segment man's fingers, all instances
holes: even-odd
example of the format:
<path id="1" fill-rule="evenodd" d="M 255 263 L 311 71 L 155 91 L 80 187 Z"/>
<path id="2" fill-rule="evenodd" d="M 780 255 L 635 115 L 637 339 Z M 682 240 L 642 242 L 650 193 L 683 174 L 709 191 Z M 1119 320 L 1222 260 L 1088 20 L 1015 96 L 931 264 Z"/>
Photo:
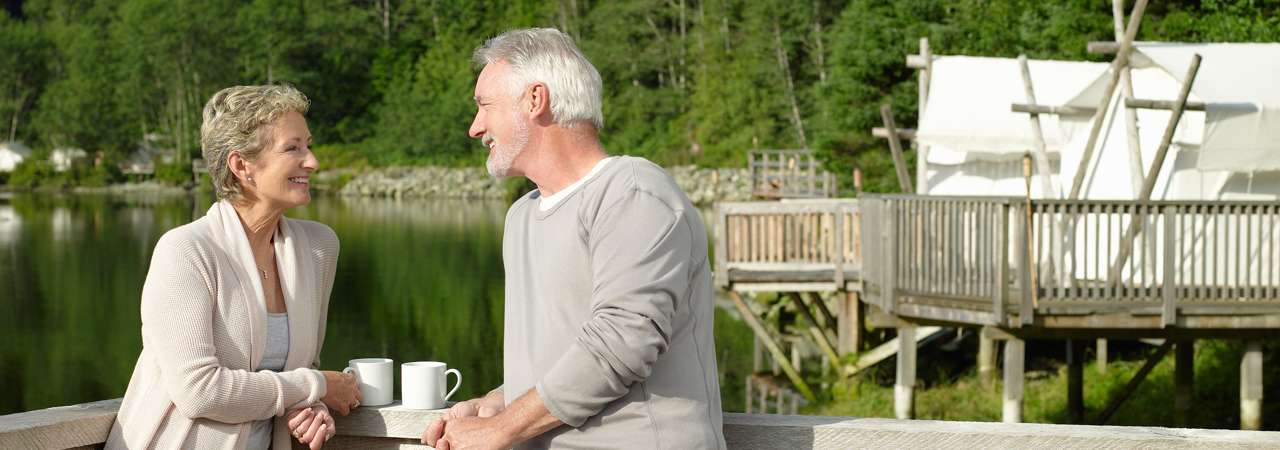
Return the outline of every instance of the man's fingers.
<path id="1" fill-rule="evenodd" d="M 481 406 L 478 411 L 478 416 L 482 418 L 487 418 L 492 417 L 498 414 L 499 410 L 495 408 L 487 406 Z"/>
<path id="2" fill-rule="evenodd" d="M 442 437 L 445 420 L 441 419 L 429 424 L 423 434 L 421 443 L 435 447 L 436 441 Z"/>
<path id="3" fill-rule="evenodd" d="M 450 445 L 448 441 L 442 437 L 442 438 L 438 440 L 436 445 L 432 446 L 437 450 L 450 450 Z"/>

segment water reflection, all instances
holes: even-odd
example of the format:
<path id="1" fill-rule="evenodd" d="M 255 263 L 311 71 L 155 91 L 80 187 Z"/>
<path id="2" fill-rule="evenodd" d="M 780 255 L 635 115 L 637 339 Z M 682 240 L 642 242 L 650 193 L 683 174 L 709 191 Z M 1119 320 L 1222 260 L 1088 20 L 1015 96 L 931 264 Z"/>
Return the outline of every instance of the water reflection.
<path id="1" fill-rule="evenodd" d="M 140 348 L 138 301 L 155 242 L 166 231 L 205 214 L 212 200 L 207 196 L 75 196 L 16 194 L 0 200 L 0 328 L 0 414 L 122 396 Z M 501 232 L 507 204 L 501 202 L 408 200 L 316 197 L 310 205 L 290 212 L 295 217 L 321 221 L 336 229 L 342 247 L 329 314 L 328 331 L 322 351 L 322 365 L 329 369 L 341 369 L 349 358 L 383 356 L 399 361 L 441 360 L 464 372 L 464 383 L 457 395 L 464 398 L 483 393 L 501 382 L 502 290 Z M 742 377 L 750 364 L 751 333 L 738 321 L 717 310 L 716 326 L 723 398 L 727 411 L 741 408 Z"/>

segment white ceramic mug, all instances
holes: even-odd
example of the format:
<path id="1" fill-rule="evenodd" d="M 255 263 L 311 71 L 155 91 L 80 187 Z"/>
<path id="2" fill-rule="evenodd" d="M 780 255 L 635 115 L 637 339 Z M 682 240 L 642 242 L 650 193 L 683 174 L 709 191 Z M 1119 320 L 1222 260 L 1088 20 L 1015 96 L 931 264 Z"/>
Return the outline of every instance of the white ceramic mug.
<path id="1" fill-rule="evenodd" d="M 362 358 L 349 360 L 349 366 L 342 372 L 355 374 L 362 397 L 361 406 L 380 406 L 392 403 L 394 386 L 393 375 L 393 360 L 386 358 Z"/>
<path id="2" fill-rule="evenodd" d="M 404 407 L 415 409 L 443 409 L 446 401 L 457 391 L 461 383 L 461 373 L 456 369 L 447 369 L 446 363 L 430 361 L 419 361 L 402 364 L 402 403 Z M 446 392 L 448 374 L 456 375 L 457 379 L 456 383 L 452 389 Z"/>

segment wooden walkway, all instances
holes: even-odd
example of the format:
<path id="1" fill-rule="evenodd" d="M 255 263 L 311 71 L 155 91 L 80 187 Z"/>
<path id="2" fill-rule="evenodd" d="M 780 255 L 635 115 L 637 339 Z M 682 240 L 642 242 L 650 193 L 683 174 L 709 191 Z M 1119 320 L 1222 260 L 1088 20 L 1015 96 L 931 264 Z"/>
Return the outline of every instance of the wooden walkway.
<path id="1" fill-rule="evenodd" d="M 1151 366 L 1177 345 L 1175 410 L 1184 414 L 1190 407 L 1195 339 L 1239 339 L 1247 342 L 1241 375 L 1242 426 L 1251 430 L 1261 426 L 1261 339 L 1280 336 L 1280 204 L 1237 201 L 1161 201 L 1029 200 L 1024 198 L 865 195 L 859 200 L 845 199 L 719 204 L 716 211 L 716 283 L 735 297 L 763 291 L 800 298 L 808 292 L 810 304 L 796 300 L 796 310 L 823 309 L 820 293 L 834 293 L 838 301 L 839 353 L 860 352 L 863 323 L 898 328 L 898 417 L 912 417 L 917 326 L 981 327 L 984 351 L 978 363 L 984 368 L 996 365 L 992 339 L 1004 343 L 1005 421 L 1020 422 L 1025 339 L 1066 339 L 1074 357 L 1069 358 L 1069 400 L 1073 416 L 1082 421 L 1080 339 L 1166 339 L 1166 345 L 1147 363 Z M 757 325 L 757 337 L 778 348 L 776 332 Z M 1117 407 L 1145 376 L 1144 369 L 1112 403 Z M 759 321 L 749 306 L 738 306 L 752 321 Z M 771 351 L 775 359 L 787 359 L 783 350 Z M 812 333 L 814 343 L 821 347 L 820 333 Z M 1106 422 L 1106 412 L 1094 420 Z"/>

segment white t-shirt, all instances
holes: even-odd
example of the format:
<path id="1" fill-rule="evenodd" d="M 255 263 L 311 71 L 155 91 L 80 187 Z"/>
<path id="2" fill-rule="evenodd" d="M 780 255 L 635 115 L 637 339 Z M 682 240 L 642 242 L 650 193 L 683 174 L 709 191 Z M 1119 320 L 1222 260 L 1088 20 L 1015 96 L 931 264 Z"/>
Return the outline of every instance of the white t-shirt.
<path id="1" fill-rule="evenodd" d="M 617 157 L 606 157 L 596 163 L 590 171 L 583 177 L 553 195 L 540 197 L 539 202 L 539 211 L 548 211 L 578 188 L 581 184 L 588 180 L 597 173 L 611 161 Z"/>

